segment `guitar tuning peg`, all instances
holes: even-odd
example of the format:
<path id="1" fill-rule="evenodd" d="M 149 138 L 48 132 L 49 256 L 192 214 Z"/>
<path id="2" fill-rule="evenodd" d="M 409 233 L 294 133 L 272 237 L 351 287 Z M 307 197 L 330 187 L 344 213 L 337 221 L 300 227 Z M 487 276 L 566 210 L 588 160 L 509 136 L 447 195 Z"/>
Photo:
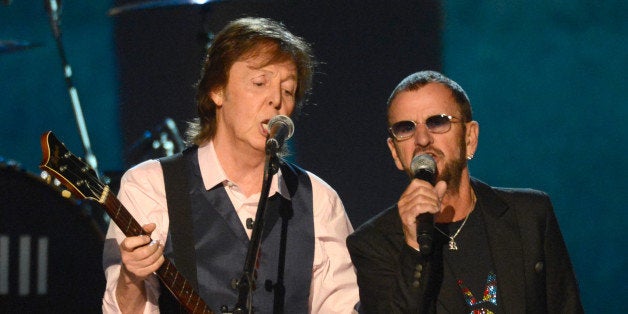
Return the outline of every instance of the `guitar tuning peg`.
<path id="1" fill-rule="evenodd" d="M 43 179 L 46 184 L 53 185 L 58 187 L 61 186 L 61 182 L 57 179 L 52 176 L 45 170 L 42 170 L 40 174 L 40 178 Z M 72 194 L 69 190 L 65 189 L 61 189 L 61 196 L 65 198 L 71 198 Z"/>
<path id="2" fill-rule="evenodd" d="M 55 186 L 60 186 L 61 184 L 61 182 L 57 179 L 52 176 L 45 170 L 43 170 L 40 174 L 40 176 L 47 184 L 51 184 Z"/>
<path id="3" fill-rule="evenodd" d="M 40 173 L 41 180 L 42 179 L 48 184 L 50 184 L 52 180 L 52 178 L 48 172 L 44 170 Z"/>
<path id="4" fill-rule="evenodd" d="M 71 198 L 72 197 L 72 193 L 69 191 L 64 189 L 64 190 L 61 191 L 61 196 L 67 199 Z"/>

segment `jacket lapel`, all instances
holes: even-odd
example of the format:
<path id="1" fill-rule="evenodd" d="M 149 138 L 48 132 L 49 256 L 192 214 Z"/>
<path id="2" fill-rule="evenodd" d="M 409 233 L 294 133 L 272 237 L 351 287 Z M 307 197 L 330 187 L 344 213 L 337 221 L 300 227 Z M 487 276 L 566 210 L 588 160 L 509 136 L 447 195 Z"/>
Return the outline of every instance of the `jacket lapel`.
<path id="1" fill-rule="evenodd" d="M 525 277 L 523 256 L 524 252 L 520 238 L 520 233 L 515 210 L 510 209 L 507 203 L 502 199 L 487 185 L 477 180 L 473 180 L 473 187 L 476 193 L 479 206 L 482 211 L 490 249 L 497 277 L 498 300 L 502 302 L 501 308 L 507 313 L 525 313 Z"/>

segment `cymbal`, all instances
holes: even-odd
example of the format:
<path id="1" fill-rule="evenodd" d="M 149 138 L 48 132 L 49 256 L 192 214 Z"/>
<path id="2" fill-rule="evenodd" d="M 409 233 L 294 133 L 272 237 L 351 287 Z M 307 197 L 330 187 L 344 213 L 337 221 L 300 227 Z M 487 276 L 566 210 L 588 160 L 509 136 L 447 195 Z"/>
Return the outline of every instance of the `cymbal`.
<path id="1" fill-rule="evenodd" d="M 207 4 L 213 2 L 217 2 L 221 0 L 158 0 L 156 1 L 149 1 L 133 3 L 127 4 L 112 8 L 108 12 L 108 16 L 114 16 L 119 14 L 138 10 L 158 8 L 165 7 L 175 6 L 192 5 L 202 5 Z"/>
<path id="2" fill-rule="evenodd" d="M 34 44 L 26 41 L 16 40 L 0 40 L 0 53 L 6 53 L 11 52 L 28 49 L 36 47 L 41 46 L 40 44 Z"/>

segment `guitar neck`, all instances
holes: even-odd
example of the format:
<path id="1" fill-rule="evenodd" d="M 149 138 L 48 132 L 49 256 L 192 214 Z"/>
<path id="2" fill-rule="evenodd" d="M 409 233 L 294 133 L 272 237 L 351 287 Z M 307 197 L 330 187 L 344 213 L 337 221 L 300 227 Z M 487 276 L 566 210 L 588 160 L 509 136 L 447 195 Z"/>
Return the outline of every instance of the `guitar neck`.
<path id="1" fill-rule="evenodd" d="M 112 220 L 123 232 L 127 237 L 147 235 L 139 224 L 119 201 L 106 185 L 102 184 L 93 169 L 81 159 L 73 155 L 65 146 L 52 132 L 48 131 L 43 134 L 40 139 L 42 148 L 43 158 L 40 168 L 46 171 L 59 180 L 76 196 L 83 199 L 96 199 L 103 207 Z M 166 258 L 156 273 L 165 286 L 189 313 L 198 314 L 214 314 L 194 290 L 188 281 L 178 272 L 173 263 Z"/>
<path id="2" fill-rule="evenodd" d="M 194 314 L 214 314 L 206 304 L 194 290 L 190 283 L 179 273 L 175 266 L 167 257 L 164 262 L 156 272 L 156 274 L 167 288 L 187 311 Z M 142 235 L 146 234 L 138 223 L 114 195 L 113 195 L 106 186 L 99 201 L 104 206 L 107 213 L 114 222 L 122 231 L 128 237 Z"/>

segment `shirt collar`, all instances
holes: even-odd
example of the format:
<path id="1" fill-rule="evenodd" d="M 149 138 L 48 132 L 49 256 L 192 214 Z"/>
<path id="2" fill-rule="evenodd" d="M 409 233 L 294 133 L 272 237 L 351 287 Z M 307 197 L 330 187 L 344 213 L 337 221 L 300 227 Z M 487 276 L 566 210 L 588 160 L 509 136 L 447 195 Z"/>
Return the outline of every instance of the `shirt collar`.
<path id="1" fill-rule="evenodd" d="M 226 175 L 219 161 L 212 141 L 198 148 L 198 159 L 202 179 L 206 190 L 209 190 L 219 184 L 225 185 L 232 181 Z M 281 173 L 281 169 L 275 174 L 270 187 L 269 196 L 271 196 L 278 192 L 286 199 L 291 199 L 285 181 Z"/>

